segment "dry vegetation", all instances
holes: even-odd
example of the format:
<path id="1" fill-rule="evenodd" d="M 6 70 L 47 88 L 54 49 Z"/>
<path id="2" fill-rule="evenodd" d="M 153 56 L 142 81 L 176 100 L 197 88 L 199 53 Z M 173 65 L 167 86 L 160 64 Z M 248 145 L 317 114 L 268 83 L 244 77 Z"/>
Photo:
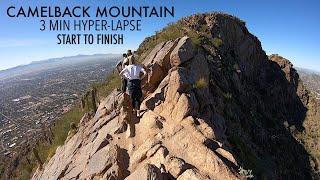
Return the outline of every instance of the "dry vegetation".
<path id="1" fill-rule="evenodd" d="M 78 106 L 73 107 L 70 111 L 63 115 L 51 128 L 51 142 L 42 142 L 35 146 L 40 158 L 42 162 L 46 162 L 54 155 L 56 150 L 59 146 L 63 145 L 68 136 L 72 136 L 73 135 L 72 131 L 75 131 L 74 126 L 78 124 L 83 115 L 88 112 L 92 112 L 92 102 L 89 97 L 86 101 L 86 105 L 84 109 L 82 109 Z M 26 180 L 29 179 L 33 172 L 39 165 L 34 154 L 32 150 L 30 150 L 21 158 L 12 174 L 12 179 Z M 103 98 L 107 96 L 114 89 L 120 87 L 120 79 L 117 73 L 113 72 L 113 73 L 107 76 L 106 82 L 93 84 L 91 88 L 96 88 L 97 92 L 98 100 Z M 5 170 L 3 168 L 2 172 Z"/>

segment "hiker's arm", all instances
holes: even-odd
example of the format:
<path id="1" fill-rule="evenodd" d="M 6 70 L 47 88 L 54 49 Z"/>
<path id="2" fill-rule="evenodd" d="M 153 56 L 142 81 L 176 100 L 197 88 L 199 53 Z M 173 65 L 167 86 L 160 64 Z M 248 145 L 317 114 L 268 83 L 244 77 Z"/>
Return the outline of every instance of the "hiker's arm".
<path id="1" fill-rule="evenodd" d="M 116 66 L 116 68 L 119 74 L 121 72 L 122 68 L 122 63 L 123 62 L 119 61 Z"/>
<path id="2" fill-rule="evenodd" d="M 121 76 L 125 78 L 126 78 L 124 75 L 124 74 L 126 70 L 126 68 L 125 68 L 118 74 Z"/>
<path id="3" fill-rule="evenodd" d="M 141 77 L 142 80 L 147 74 L 146 70 L 145 70 L 142 66 L 141 71 L 143 74 Z"/>
<path id="4" fill-rule="evenodd" d="M 121 66 L 122 66 L 122 61 L 118 61 L 117 65 L 116 66 L 116 67 Z"/>

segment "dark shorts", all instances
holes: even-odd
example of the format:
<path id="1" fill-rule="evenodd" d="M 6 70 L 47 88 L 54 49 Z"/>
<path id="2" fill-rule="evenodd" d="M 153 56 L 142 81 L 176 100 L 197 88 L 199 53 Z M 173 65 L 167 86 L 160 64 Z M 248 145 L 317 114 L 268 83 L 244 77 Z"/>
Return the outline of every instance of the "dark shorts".
<path id="1" fill-rule="evenodd" d="M 132 80 L 129 80 L 127 86 L 129 95 L 130 95 L 132 102 L 132 104 L 135 109 L 139 109 L 140 105 L 140 99 L 142 98 L 141 81 L 142 80 L 136 79 Z"/>

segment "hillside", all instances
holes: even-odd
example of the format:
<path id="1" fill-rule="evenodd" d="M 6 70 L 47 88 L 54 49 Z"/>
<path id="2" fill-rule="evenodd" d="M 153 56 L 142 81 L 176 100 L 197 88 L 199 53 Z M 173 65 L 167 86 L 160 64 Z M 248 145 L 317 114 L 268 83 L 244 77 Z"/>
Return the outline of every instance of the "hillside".
<path id="1" fill-rule="evenodd" d="M 302 79 L 304 84 L 316 97 L 316 98 L 320 99 L 320 73 L 311 70 L 300 68 L 297 69 L 297 70 L 299 74 L 301 79 Z"/>
<path id="2" fill-rule="evenodd" d="M 77 123 L 88 108 L 82 110 L 78 106 L 81 98 L 92 85 L 99 84 L 105 81 L 106 75 L 111 73 L 115 64 L 121 58 L 107 55 L 100 55 L 84 56 L 65 57 L 31 63 L 36 65 L 28 65 L 3 71 L 0 71 L 0 80 L 4 73 L 11 76 L 0 81 L 0 179 L 13 179 L 14 176 L 18 179 L 25 179 L 30 176 L 32 169 L 36 164 L 35 158 L 32 155 L 32 148 L 34 148 L 36 142 L 40 141 L 41 147 L 36 149 L 41 149 L 40 155 L 45 161 L 46 157 L 42 154 L 47 154 L 49 144 L 51 147 L 51 154 L 56 150 L 52 147 L 63 144 L 64 140 L 57 138 L 68 134 L 70 123 L 73 122 Z M 59 130 L 45 133 L 49 128 L 52 130 L 60 128 Z M 54 138 L 46 135 L 53 133 Z"/>
<path id="3" fill-rule="evenodd" d="M 93 119 L 86 114 L 81 120 L 76 133 L 68 138 L 64 145 L 58 148 L 54 156 L 48 160 L 42 169 L 38 168 L 31 179 L 192 179 L 242 179 L 254 177 L 256 179 L 304 179 L 319 178 L 319 156 L 317 156 L 319 135 L 317 129 L 310 129 L 319 125 L 316 101 L 312 98 L 302 84 L 298 74 L 289 61 L 279 56 L 268 57 L 262 49 L 259 39 L 248 32 L 244 22 L 235 17 L 220 13 L 199 14 L 182 19 L 176 23 L 170 25 L 155 35 L 146 39 L 138 48 L 139 60 L 148 70 L 148 77 L 143 80 L 144 99 L 141 108 L 144 113 L 140 118 L 132 116 L 132 124 L 126 124 L 128 116 L 126 109 L 126 96 L 115 90 L 106 98 L 101 100 Z M 134 125 L 135 137 L 127 138 L 127 131 L 129 125 Z"/>

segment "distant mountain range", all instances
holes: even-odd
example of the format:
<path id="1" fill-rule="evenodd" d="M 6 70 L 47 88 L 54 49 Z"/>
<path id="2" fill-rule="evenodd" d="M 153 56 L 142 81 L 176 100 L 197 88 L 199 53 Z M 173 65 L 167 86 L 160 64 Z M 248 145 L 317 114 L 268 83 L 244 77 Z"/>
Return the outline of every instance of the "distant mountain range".
<path id="1" fill-rule="evenodd" d="M 23 75 L 31 73 L 35 73 L 39 72 L 60 67 L 64 67 L 89 61 L 96 61 L 105 60 L 111 58 L 116 58 L 122 56 L 119 54 L 95 54 L 93 55 L 81 55 L 65 57 L 57 58 L 53 58 L 45 60 L 38 61 L 34 61 L 29 64 L 25 65 L 20 65 L 9 69 L 3 70 L 0 71 L 0 80 L 3 80 L 8 78 L 12 78 Z"/>

